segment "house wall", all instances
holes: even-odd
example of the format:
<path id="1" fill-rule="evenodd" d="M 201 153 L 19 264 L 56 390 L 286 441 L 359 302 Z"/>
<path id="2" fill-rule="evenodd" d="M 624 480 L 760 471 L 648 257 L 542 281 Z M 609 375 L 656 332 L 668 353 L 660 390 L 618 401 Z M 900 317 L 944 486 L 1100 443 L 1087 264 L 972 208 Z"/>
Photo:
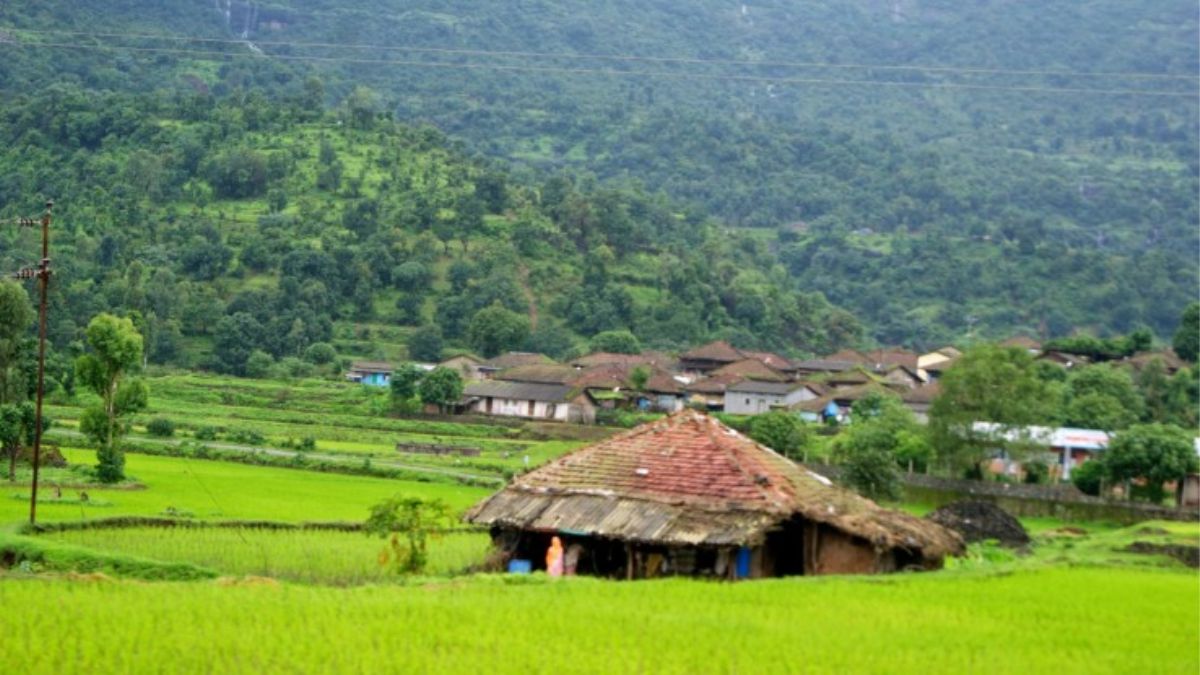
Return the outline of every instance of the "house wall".
<path id="1" fill-rule="evenodd" d="M 362 373 L 358 381 L 365 385 L 387 387 L 390 383 L 390 376 L 385 373 Z"/>
<path id="2" fill-rule="evenodd" d="M 881 555 L 866 541 L 822 525 L 817 529 L 815 561 L 811 574 L 868 574 L 886 570 L 891 565 L 885 565 Z"/>
<path id="3" fill-rule="evenodd" d="M 726 413 L 751 415 L 769 412 L 772 408 L 777 406 L 788 407 L 804 401 L 811 400 L 817 397 L 812 391 L 803 386 L 785 395 L 749 392 L 726 392 L 724 399 L 724 409 Z"/>
<path id="4" fill-rule="evenodd" d="M 753 415 L 768 412 L 772 406 L 779 405 L 784 401 L 783 397 L 778 395 L 752 392 L 726 392 L 724 396 L 724 412 L 734 414 Z"/>
<path id="5" fill-rule="evenodd" d="M 553 403 L 523 399 L 490 398 L 484 397 L 472 403 L 470 410 L 475 413 L 488 415 L 542 419 L 550 419 L 558 421 L 572 421 L 573 409 L 578 406 L 568 402 Z M 489 410 L 489 400 L 491 405 Z"/>

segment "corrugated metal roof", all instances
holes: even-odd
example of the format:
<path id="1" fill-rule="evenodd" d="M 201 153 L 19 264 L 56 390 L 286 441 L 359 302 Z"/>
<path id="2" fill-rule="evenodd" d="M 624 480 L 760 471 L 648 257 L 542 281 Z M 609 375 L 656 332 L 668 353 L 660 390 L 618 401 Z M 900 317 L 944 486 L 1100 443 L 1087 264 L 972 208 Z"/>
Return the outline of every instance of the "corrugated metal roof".
<path id="1" fill-rule="evenodd" d="M 495 380 L 468 384 L 464 389 L 464 397 L 484 397 L 553 402 L 561 402 L 567 400 L 569 394 L 572 390 L 571 386 L 561 385 L 503 381 Z"/>
<path id="2" fill-rule="evenodd" d="M 733 393 L 743 392 L 750 393 L 760 393 L 776 395 L 784 395 L 807 386 L 805 383 L 797 382 L 775 382 L 752 380 L 746 380 L 741 382 L 727 387 L 726 391 Z"/>

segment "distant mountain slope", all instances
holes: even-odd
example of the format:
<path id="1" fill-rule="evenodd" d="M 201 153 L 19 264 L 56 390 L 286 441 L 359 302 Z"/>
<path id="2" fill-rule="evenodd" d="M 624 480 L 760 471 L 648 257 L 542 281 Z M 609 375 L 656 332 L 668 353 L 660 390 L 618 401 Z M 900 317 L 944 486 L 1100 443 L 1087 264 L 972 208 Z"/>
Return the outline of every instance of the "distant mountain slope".
<path id="1" fill-rule="evenodd" d="M 101 3 L 61 1 L 0 8 L 0 26 L 12 40 L 117 45 L 151 51 L 81 51 L 77 48 L 9 49 L 18 58 L 0 65 L 0 86 L 10 91 L 39 86 L 47 69 L 100 89 L 210 87 L 219 94 L 241 85 L 285 95 L 277 73 L 292 73 L 292 95 L 307 72 L 321 74 L 327 99 L 340 103 L 361 83 L 377 92 L 379 104 L 404 120 L 427 120 L 485 152 L 530 169 L 529 181 L 547 170 L 583 171 L 617 184 L 640 184 L 708 210 L 733 225 L 782 228 L 772 241 L 803 288 L 820 290 L 863 317 L 884 342 L 930 343 L 968 334 L 1003 335 L 1019 329 L 1059 334 L 1081 327 L 1110 333 L 1146 323 L 1165 336 L 1197 287 L 1198 209 L 1197 6 L 1183 0 L 1054 2 L 875 0 L 852 2 L 665 2 L 382 0 L 244 3 L 219 0 Z M 94 32 L 174 34 L 229 42 L 165 42 L 137 38 L 23 34 L 2 26 Z M 209 52 L 237 54 L 220 72 Z"/>

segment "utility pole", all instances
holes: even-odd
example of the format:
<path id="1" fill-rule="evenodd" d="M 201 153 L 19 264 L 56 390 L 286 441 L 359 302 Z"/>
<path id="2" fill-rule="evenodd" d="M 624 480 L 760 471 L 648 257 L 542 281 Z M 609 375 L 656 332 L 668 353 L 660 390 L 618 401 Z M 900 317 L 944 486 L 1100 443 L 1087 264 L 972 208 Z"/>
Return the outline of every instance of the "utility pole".
<path id="1" fill-rule="evenodd" d="M 45 205 L 45 210 L 40 218 L 20 218 L 17 223 L 23 227 L 41 227 L 42 241 L 40 262 L 36 268 L 25 268 L 13 275 L 18 279 L 39 278 L 40 297 L 39 302 L 39 343 L 35 419 L 35 431 L 32 464 L 32 476 L 30 506 L 30 523 L 35 525 L 43 420 L 44 378 L 47 332 L 48 286 L 51 273 L 49 253 L 49 230 L 52 220 L 53 201 L 48 200 Z"/>

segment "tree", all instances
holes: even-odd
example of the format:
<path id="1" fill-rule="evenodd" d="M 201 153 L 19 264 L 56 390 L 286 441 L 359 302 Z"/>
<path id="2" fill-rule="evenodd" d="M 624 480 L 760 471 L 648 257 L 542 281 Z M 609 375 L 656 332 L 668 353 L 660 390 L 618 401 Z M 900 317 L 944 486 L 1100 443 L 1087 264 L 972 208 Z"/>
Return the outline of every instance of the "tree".
<path id="1" fill-rule="evenodd" d="M 14 481 L 16 461 L 23 444 L 33 444 L 36 426 L 36 418 L 34 406 L 27 401 L 19 403 L 0 404 L 0 450 L 9 458 L 9 469 L 8 476 L 10 481 Z"/>
<path id="2" fill-rule="evenodd" d="M 910 410 L 897 396 L 876 392 L 870 392 L 852 405 L 851 416 L 854 423 L 849 432 L 851 435 L 857 429 L 863 436 L 864 441 L 885 443 L 887 453 L 892 455 L 897 466 L 924 472 L 935 456 L 924 429 Z"/>
<path id="3" fill-rule="evenodd" d="M 629 378 L 630 384 L 634 390 L 639 392 L 644 391 L 650 377 L 650 370 L 645 366 L 636 366 L 630 373 Z"/>
<path id="4" fill-rule="evenodd" d="M 486 358 L 490 358 L 519 347 L 529 337 L 530 327 L 528 317 L 506 309 L 496 301 L 490 306 L 477 312 L 471 320 L 467 328 L 467 339 L 472 348 Z"/>
<path id="5" fill-rule="evenodd" d="M 892 499 L 898 498 L 900 488 L 898 467 L 902 464 L 923 466 L 931 460 L 931 451 L 914 416 L 897 397 L 873 392 L 854 403 L 852 410 L 853 423 L 836 439 L 834 457 L 843 467 L 843 478 L 846 483 L 868 497 Z"/>
<path id="6" fill-rule="evenodd" d="M 640 342 L 629 330 L 614 330 L 597 333 L 589 340 L 589 347 L 594 352 L 602 352 L 628 354 L 639 354 L 642 350 Z"/>
<path id="7" fill-rule="evenodd" d="M 1198 469 L 1192 436 L 1184 430 L 1174 426 L 1158 424 L 1134 425 L 1116 434 L 1101 457 L 1107 477 L 1114 483 L 1139 479 L 1146 480 L 1146 496 L 1151 502 L 1160 503 L 1164 496 L 1163 483 L 1182 480 L 1190 473 Z"/>
<path id="8" fill-rule="evenodd" d="M 435 324 L 431 324 L 420 327 L 409 336 L 407 347 L 410 358 L 419 361 L 435 363 L 441 361 L 444 347 L 444 341 L 440 327 Z"/>
<path id="9" fill-rule="evenodd" d="M 21 400 L 25 398 L 25 385 L 21 365 L 25 348 L 28 343 L 24 338 L 36 317 L 25 289 L 12 280 L 2 280 L 0 284 L 0 404 Z"/>
<path id="10" fill-rule="evenodd" d="M 424 376 L 418 386 L 418 393 L 422 402 L 428 405 L 437 405 L 440 412 L 444 413 L 448 406 L 458 402 L 462 397 L 464 385 L 461 375 L 453 369 L 442 367 L 437 367 Z"/>
<path id="11" fill-rule="evenodd" d="M 1200 358 L 1200 302 L 1192 302 L 1182 313 L 1179 325 L 1173 336 L 1173 349 L 1179 357 L 1195 364 Z"/>
<path id="12" fill-rule="evenodd" d="M 124 456 L 117 444 L 119 439 L 127 430 L 121 419 L 144 408 L 148 400 L 148 389 L 143 381 L 136 379 L 126 380 L 127 374 L 137 369 L 141 362 L 143 342 L 130 319 L 101 313 L 91 321 L 86 330 L 87 343 L 92 351 L 78 358 L 76 362 L 77 379 L 100 397 L 101 402 L 86 409 L 80 419 L 80 431 L 98 444 L 98 461 L 97 475 L 102 482 L 112 483 L 124 479 Z"/>
<path id="13" fill-rule="evenodd" d="M 749 435 L 753 440 L 769 447 L 783 455 L 795 459 L 800 457 L 807 442 L 807 437 L 803 422 L 794 415 L 780 411 L 773 411 L 752 417 L 749 423 Z"/>
<path id="14" fill-rule="evenodd" d="M 317 342 L 309 345 L 305 350 L 304 355 L 304 359 L 310 363 L 317 365 L 323 365 L 331 363 L 337 357 L 337 353 L 334 347 L 327 343 L 321 342 Z"/>
<path id="15" fill-rule="evenodd" d="M 980 465 L 994 449 L 1002 449 L 1017 455 L 1030 449 L 1027 426 L 1052 422 L 1058 413 L 1058 393 L 1052 384 L 1039 378 L 1031 355 L 1023 349 L 983 345 L 967 351 L 939 380 L 941 391 L 931 406 L 929 428 L 934 449 L 951 464 L 962 467 Z"/>
<path id="16" fill-rule="evenodd" d="M 275 364 L 274 358 L 264 350 L 254 349 L 246 360 L 244 373 L 248 377 L 257 379 L 266 378 Z"/>
<path id="17" fill-rule="evenodd" d="M 370 514 L 364 525 L 365 532 L 387 540 L 387 546 L 380 558 L 381 564 L 389 566 L 396 572 L 402 574 L 415 574 L 423 571 L 428 561 L 427 540 L 453 524 L 449 506 L 443 501 L 398 495 L 371 507 Z"/>
<path id="18" fill-rule="evenodd" d="M 390 381 L 390 389 L 393 399 L 398 402 L 407 401 L 417 395 L 417 388 L 426 373 L 411 362 L 402 365 L 393 372 Z"/>
<path id="19" fill-rule="evenodd" d="M 246 374 L 247 362 L 254 349 L 262 342 L 263 332 L 262 325 L 252 316 L 245 312 L 238 312 L 222 317 L 217 323 L 214 333 L 213 355 L 217 369 L 227 373 L 242 376 Z"/>
<path id="20" fill-rule="evenodd" d="M 1145 406 L 1144 400 L 1135 387 L 1128 370 L 1105 363 L 1073 369 L 1067 379 L 1067 402 L 1065 413 L 1067 425 L 1111 431 L 1122 429 L 1138 421 L 1142 414 Z"/>

